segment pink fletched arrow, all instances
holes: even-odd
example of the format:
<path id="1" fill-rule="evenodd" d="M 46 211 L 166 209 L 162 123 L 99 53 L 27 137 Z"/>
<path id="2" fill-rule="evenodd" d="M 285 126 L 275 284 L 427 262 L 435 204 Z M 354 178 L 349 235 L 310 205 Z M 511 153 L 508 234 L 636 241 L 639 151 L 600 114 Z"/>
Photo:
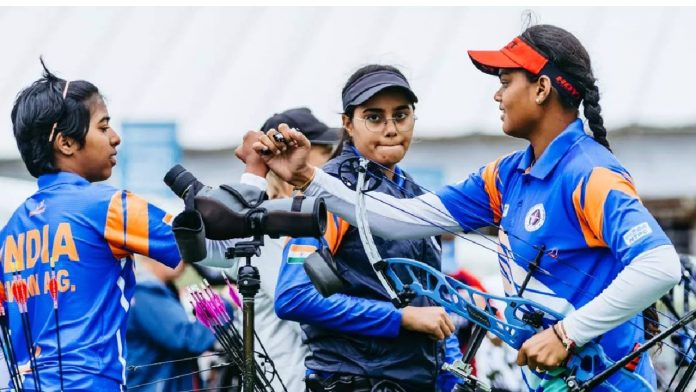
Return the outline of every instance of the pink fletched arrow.
<path id="1" fill-rule="evenodd" d="M 230 282 L 227 276 L 224 272 L 225 271 L 221 271 L 221 273 L 227 285 L 229 294 L 232 300 L 236 306 L 240 309 L 242 308 L 243 304 L 242 298 L 241 297 L 234 285 Z"/>

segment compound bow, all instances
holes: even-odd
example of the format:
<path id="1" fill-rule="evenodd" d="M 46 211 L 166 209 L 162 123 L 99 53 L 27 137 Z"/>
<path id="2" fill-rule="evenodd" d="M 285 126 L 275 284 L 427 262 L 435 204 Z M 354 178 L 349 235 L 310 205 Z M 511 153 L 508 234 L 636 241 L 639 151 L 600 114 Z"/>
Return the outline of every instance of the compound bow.
<path id="1" fill-rule="evenodd" d="M 384 170 L 390 170 L 360 157 L 358 162 L 354 159 L 345 161 L 338 173 L 357 172 L 355 212 L 357 227 L 368 258 L 377 276 L 395 306 L 405 306 L 415 296 L 425 296 L 449 311 L 457 314 L 476 325 L 480 329 L 478 343 L 482 337 L 481 331 L 490 332 L 515 349 L 519 349 L 524 342 L 541 330 L 563 319 L 564 315 L 534 301 L 521 297 L 533 271 L 544 271 L 539 266 L 539 260 L 545 252 L 545 247 L 534 247 L 539 250 L 535 260 L 531 263 L 526 279 L 517 294 L 504 297 L 489 294 L 466 285 L 417 260 L 398 258 L 382 259 L 374 242 L 369 225 L 365 199 L 367 192 L 377 186 L 368 184 L 368 174 L 376 181 L 386 179 L 369 172 L 368 165 L 373 164 Z M 642 377 L 625 369 L 625 365 L 679 329 L 689 330 L 687 326 L 696 318 L 696 311 L 690 311 L 663 332 L 655 336 L 629 355 L 615 362 L 608 357 L 598 343 L 591 342 L 574 350 L 564 366 L 545 374 L 537 373 L 542 379 L 549 377 L 550 383 L 545 386 L 545 390 L 556 387 L 576 392 L 594 390 L 620 392 L 613 378 L 619 372 L 624 380 L 629 379 L 649 390 L 653 389 Z M 465 357 L 466 360 L 444 365 L 443 369 L 451 372 L 463 380 L 459 390 L 477 391 L 490 389 L 472 375 L 472 368 L 469 363 L 478 347 L 475 343 Z M 505 304 L 504 319 L 499 319 L 496 309 L 492 306 L 493 302 Z M 428 223 L 433 223 L 377 198 L 377 200 Z M 351 181 L 341 176 L 345 184 L 352 188 Z M 683 391 L 688 383 L 682 380 L 683 388 L 676 391 Z M 459 233 L 451 233 L 465 239 Z"/>

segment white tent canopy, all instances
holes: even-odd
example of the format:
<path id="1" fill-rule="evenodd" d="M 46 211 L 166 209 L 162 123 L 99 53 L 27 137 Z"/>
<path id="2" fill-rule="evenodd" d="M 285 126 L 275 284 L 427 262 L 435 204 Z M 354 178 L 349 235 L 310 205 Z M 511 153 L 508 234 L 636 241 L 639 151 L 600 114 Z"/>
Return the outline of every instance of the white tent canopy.
<path id="1" fill-rule="evenodd" d="M 482 74 L 471 65 L 466 49 L 498 49 L 523 30 L 523 7 L 374 7 L 364 8 L 334 7 L 128 8 L 0 8 L 0 46 L 3 52 L 0 76 L 0 158 L 18 157 L 12 136 L 9 115 L 16 92 L 40 76 L 39 54 L 44 56 L 51 70 L 64 78 L 90 80 L 107 96 L 114 125 L 131 120 L 176 121 L 180 140 L 185 149 L 213 149 L 237 145 L 244 131 L 257 128 L 269 115 L 287 108 L 306 105 L 330 125 L 339 125 L 340 91 L 347 77 L 360 65 L 376 62 L 394 64 L 402 69 L 420 98 L 418 131 L 421 137 L 457 136 L 473 132 L 499 133 L 499 113 L 492 97 L 498 83 L 496 78 Z M 538 22 L 559 25 L 576 34 L 589 50 L 599 82 L 606 123 L 611 129 L 632 124 L 666 127 L 696 124 L 696 111 L 692 95 L 696 81 L 685 72 L 695 62 L 696 8 L 542 8 L 533 9 Z"/>

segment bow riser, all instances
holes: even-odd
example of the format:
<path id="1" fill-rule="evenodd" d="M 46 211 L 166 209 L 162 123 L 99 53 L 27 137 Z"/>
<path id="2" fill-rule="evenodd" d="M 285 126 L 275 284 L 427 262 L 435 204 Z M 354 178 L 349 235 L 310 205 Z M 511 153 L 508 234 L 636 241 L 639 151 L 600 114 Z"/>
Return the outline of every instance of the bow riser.
<path id="1" fill-rule="evenodd" d="M 398 292 L 406 292 L 410 290 L 416 295 L 427 297 L 446 309 L 459 315 L 489 331 L 514 348 L 519 349 L 524 342 L 536 333 L 536 329 L 516 318 L 516 309 L 521 305 L 533 305 L 530 300 L 500 297 L 480 291 L 454 280 L 450 280 L 430 266 L 414 260 L 399 258 L 390 258 L 385 260 L 387 265 L 386 273 Z M 506 303 L 506 321 L 499 319 L 494 309 L 489 305 L 491 301 L 498 301 Z M 397 274 L 396 269 L 406 270 L 410 276 L 411 281 L 405 283 Z M 416 271 L 426 276 L 422 281 L 437 282 L 429 287 L 424 287 L 420 280 L 416 278 Z M 475 303 L 480 297 L 482 304 Z M 484 308 L 479 307 L 484 304 Z"/>
<path id="2" fill-rule="evenodd" d="M 563 315 L 533 301 L 518 297 L 502 297 L 486 293 L 478 290 L 444 275 L 428 265 L 414 260 L 401 258 L 390 258 L 385 260 L 386 266 L 385 271 L 397 292 L 410 292 L 418 296 L 425 296 L 446 309 L 461 316 L 471 322 L 484 328 L 514 348 L 519 349 L 526 340 L 536 334 L 538 330 L 525 321 L 521 315 L 542 312 L 547 325 L 562 319 Z M 578 382 L 586 382 L 609 367 L 613 364 L 598 343 L 588 343 L 573 353 L 566 365 Z M 491 301 L 498 301 L 506 305 L 505 320 L 500 320 L 490 304 Z M 622 368 L 620 372 L 626 377 L 644 385 L 647 390 L 651 390 L 650 386 L 639 376 Z M 619 392 L 609 381 L 602 384 L 603 390 Z M 407 272 L 411 280 L 406 282 L 396 273 L 399 269 Z M 485 305 L 483 309 L 475 302 L 476 297 L 483 299 Z M 425 287 L 421 281 L 428 282 Z M 418 275 L 425 278 L 418 279 Z M 529 309 L 523 311 L 521 307 Z"/>

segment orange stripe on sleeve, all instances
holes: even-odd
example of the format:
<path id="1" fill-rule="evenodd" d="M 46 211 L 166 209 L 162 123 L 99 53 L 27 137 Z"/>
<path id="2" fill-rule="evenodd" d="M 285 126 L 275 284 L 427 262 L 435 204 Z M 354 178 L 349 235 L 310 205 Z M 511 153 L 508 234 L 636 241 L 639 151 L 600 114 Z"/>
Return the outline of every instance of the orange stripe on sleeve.
<path id="1" fill-rule="evenodd" d="M 593 170 L 589 177 L 585 186 L 584 201 L 580 199 L 584 182 L 580 182 L 573 193 L 573 203 L 584 237 L 589 247 L 607 247 L 606 243 L 603 238 L 604 204 L 610 192 L 616 190 L 624 193 L 629 196 L 639 199 L 637 192 L 634 186 L 627 177 L 603 167 L 598 167 Z"/>
<path id="2" fill-rule="evenodd" d="M 498 166 L 502 158 L 502 157 L 487 165 L 484 169 L 482 175 L 483 181 L 484 179 L 485 190 L 489 198 L 489 205 L 494 219 L 494 223 L 497 224 L 501 221 L 502 210 L 501 206 L 502 202 L 502 196 L 498 187 L 499 173 Z"/>
<path id="3" fill-rule="evenodd" d="M 350 224 L 346 221 L 340 218 L 338 218 L 339 223 L 338 234 L 339 232 L 336 248 L 334 251 L 335 252 L 342 241 L 343 238 L 347 232 L 350 227 Z"/>
<path id="4" fill-rule="evenodd" d="M 118 191 L 113 195 L 109 204 L 104 232 L 104 236 L 115 258 L 120 259 L 129 255 L 129 252 L 124 250 L 125 244 L 124 218 L 122 200 L 122 192 Z"/>
<path id="5" fill-rule="evenodd" d="M 329 212 L 327 212 L 327 223 L 325 232 L 324 237 L 332 253 L 333 253 L 334 245 L 336 243 L 338 234 L 336 222 L 333 215 Z"/>
<path id="6" fill-rule="evenodd" d="M 145 256 L 149 256 L 149 227 L 148 204 L 145 200 L 129 192 L 126 195 L 126 209 L 127 213 L 126 230 L 126 237 L 125 241 L 127 249 Z"/>
<path id="7" fill-rule="evenodd" d="M 335 216 L 329 212 L 327 214 L 327 228 L 324 237 L 327 243 L 332 254 L 335 254 L 345 234 L 350 226 L 347 222 Z"/>
<path id="8" fill-rule="evenodd" d="M 585 241 L 589 247 L 606 247 L 606 244 L 594 233 L 585 217 L 581 201 L 582 190 L 584 183 L 584 179 L 582 179 L 572 194 L 573 204 Z"/>

